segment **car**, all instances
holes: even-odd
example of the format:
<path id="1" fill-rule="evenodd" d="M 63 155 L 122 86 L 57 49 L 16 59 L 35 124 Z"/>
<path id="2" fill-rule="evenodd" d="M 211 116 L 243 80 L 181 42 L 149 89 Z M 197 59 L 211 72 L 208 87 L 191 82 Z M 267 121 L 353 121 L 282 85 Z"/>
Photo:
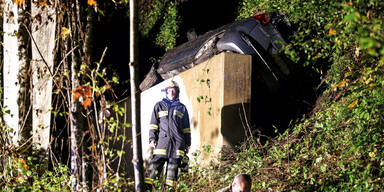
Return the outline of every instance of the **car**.
<path id="1" fill-rule="evenodd" d="M 140 89 L 143 91 L 166 79 L 168 79 L 203 62 L 217 54 L 224 52 L 232 52 L 242 54 L 252 55 L 258 72 L 268 86 L 272 91 L 277 90 L 279 85 L 291 72 L 295 68 L 293 64 L 281 54 L 279 51 L 286 42 L 289 36 L 292 32 L 291 27 L 289 22 L 283 14 L 278 13 L 264 13 L 225 25 L 216 29 L 209 31 L 204 34 L 192 39 L 187 42 L 176 47 L 166 52 L 158 65 L 153 65 L 151 69 L 143 81 L 140 85 Z"/>

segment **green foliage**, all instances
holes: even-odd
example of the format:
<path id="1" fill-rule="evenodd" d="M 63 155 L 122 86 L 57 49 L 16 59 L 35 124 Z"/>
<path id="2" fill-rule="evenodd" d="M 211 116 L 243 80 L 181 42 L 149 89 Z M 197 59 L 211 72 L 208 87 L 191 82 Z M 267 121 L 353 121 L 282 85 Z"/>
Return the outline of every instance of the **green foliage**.
<path id="1" fill-rule="evenodd" d="M 325 64 L 329 69 L 326 74 L 321 74 L 327 87 L 323 93 L 318 99 L 317 105 L 311 114 L 279 136 L 271 139 L 262 146 L 257 139 L 240 147 L 239 151 L 233 151 L 233 155 L 225 154 L 220 162 L 207 168 L 200 168 L 191 173 L 191 177 L 182 179 L 181 183 L 186 183 L 190 188 L 184 191 L 191 191 L 205 189 L 215 191 L 231 183 L 234 176 L 239 173 L 247 173 L 251 174 L 253 181 L 252 191 L 382 191 L 384 174 L 384 102 L 384 51 L 383 47 L 384 41 L 384 5 L 383 1 L 363 0 L 347 2 L 343 1 L 285 1 L 243 0 L 239 9 L 239 19 L 251 16 L 260 11 L 279 11 L 284 13 L 296 28 L 296 32 L 284 48 L 285 52 L 295 61 L 321 72 Z M 209 183 L 213 177 L 214 186 Z"/>
<path id="2" fill-rule="evenodd" d="M 148 36 L 150 32 L 154 27 L 156 23 L 160 20 L 166 8 L 166 2 L 168 1 L 140 1 L 139 8 L 139 14 L 138 16 L 140 21 L 139 24 L 139 30 L 144 37 Z"/>
<path id="3" fill-rule="evenodd" d="M 155 39 L 154 43 L 158 46 L 168 50 L 172 48 L 176 45 L 176 41 L 179 36 L 178 32 L 181 19 L 178 13 L 178 5 L 184 1 L 176 0 L 177 1 L 163 0 L 159 1 L 155 0 L 145 1 L 144 0 L 139 2 L 139 30 L 142 35 L 147 38 L 151 38 L 155 35 Z"/>
<path id="4" fill-rule="evenodd" d="M 285 48 L 285 53 L 289 55 L 293 60 L 315 69 L 322 74 L 321 68 L 326 64 L 324 61 L 338 64 L 331 66 L 338 72 L 346 67 L 352 68 L 358 65 L 357 61 L 352 60 L 354 52 L 356 57 L 368 56 L 381 56 L 381 61 L 383 61 L 382 47 L 383 41 L 383 15 L 381 10 L 383 6 L 383 2 L 370 0 L 346 2 L 342 1 L 274 1 L 252 0 L 244 0 L 239 9 L 239 19 L 251 16 L 260 11 L 270 12 L 271 11 L 279 11 L 285 14 L 296 29 L 296 31 L 289 43 Z"/>
<path id="5" fill-rule="evenodd" d="M 176 45 L 176 40 L 178 37 L 178 33 L 177 33 L 179 28 L 180 18 L 178 15 L 177 4 L 173 2 L 170 2 L 164 20 L 164 22 L 160 28 L 160 31 L 156 39 L 156 44 L 168 50 L 172 48 Z"/>
<path id="6" fill-rule="evenodd" d="M 90 66 L 81 66 L 80 77 L 83 77 L 83 82 L 91 88 L 87 95 L 80 95 L 83 97 L 87 97 L 90 101 L 88 109 L 82 102 L 83 107 L 91 114 L 99 114 L 96 116 L 87 115 L 87 121 L 96 121 L 88 127 L 89 132 L 89 136 L 92 140 L 86 147 L 92 153 L 87 158 L 89 165 L 101 175 L 105 175 L 102 179 L 98 178 L 97 183 L 97 188 L 107 189 L 111 191 L 130 191 L 134 189 L 134 183 L 126 171 L 129 164 L 123 163 L 124 159 L 128 158 L 126 152 L 130 150 L 131 140 L 127 138 L 131 125 L 127 122 L 124 104 L 125 100 L 116 101 L 113 88 L 119 84 L 119 79 L 115 76 L 109 77 L 107 73 L 111 72 L 106 67 L 102 67 L 103 58 L 107 54 L 105 50 L 99 61 Z M 108 100 L 107 97 L 113 97 Z"/>
<path id="7" fill-rule="evenodd" d="M 37 163 L 33 156 L 29 156 L 25 158 L 15 153 L 11 154 L 8 154 L 6 158 L 2 159 L 4 167 L 4 171 L 0 179 L 0 188 L 2 188 L 2 191 L 53 191 L 71 191 L 71 176 L 69 170 L 66 166 L 59 164 L 55 165 L 52 171 L 48 170 L 41 163 Z"/>

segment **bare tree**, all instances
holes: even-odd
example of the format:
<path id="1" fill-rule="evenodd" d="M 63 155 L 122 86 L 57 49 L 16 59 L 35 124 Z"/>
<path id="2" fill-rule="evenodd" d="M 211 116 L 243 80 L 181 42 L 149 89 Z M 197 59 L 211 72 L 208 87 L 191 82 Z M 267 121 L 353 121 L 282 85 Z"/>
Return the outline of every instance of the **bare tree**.
<path id="1" fill-rule="evenodd" d="M 20 139 L 21 125 L 22 119 L 19 115 L 20 111 L 19 109 L 26 106 L 19 105 L 21 86 L 24 78 L 22 72 L 22 70 L 26 68 L 25 46 L 20 46 L 23 44 L 20 34 L 20 30 L 21 26 L 19 19 L 21 16 L 23 5 L 19 6 L 14 1 L 10 0 L 5 0 L 3 17 L 4 43 L 3 41 L 4 53 L 3 77 L 4 87 L 4 105 L 9 112 L 4 114 L 4 119 L 6 124 L 10 130 L 10 136 L 12 140 L 12 144 L 17 145 Z"/>
<path id="2" fill-rule="evenodd" d="M 68 94 L 70 103 L 69 109 L 70 131 L 71 162 L 71 170 L 74 177 L 74 180 L 72 184 L 72 190 L 80 190 L 80 176 L 82 160 L 80 156 L 80 148 L 79 144 L 81 120 L 80 110 L 78 102 L 74 99 L 73 92 L 68 90 Z M 71 22 L 67 23 L 72 34 L 70 41 L 70 46 L 71 50 L 77 49 L 76 41 L 78 43 L 78 32 L 76 22 L 79 16 L 78 11 L 80 8 L 79 1 L 75 0 L 70 3 L 71 8 L 71 12 L 68 17 Z M 71 88 L 70 90 L 75 90 L 79 85 L 79 81 L 77 78 L 78 67 L 80 62 L 76 51 L 72 51 L 71 55 L 70 72 L 65 74 L 71 74 L 70 80 Z"/>
<path id="3" fill-rule="evenodd" d="M 32 35 L 32 78 L 33 88 L 32 93 L 33 111 L 32 109 L 33 117 L 32 115 L 33 143 L 36 145 L 37 149 L 47 150 L 49 146 L 50 136 L 51 106 L 52 92 L 53 74 L 54 50 L 55 46 L 56 16 L 55 5 L 49 1 L 47 5 L 40 5 L 40 1 L 33 0 L 31 4 L 32 24 L 31 37 Z"/>

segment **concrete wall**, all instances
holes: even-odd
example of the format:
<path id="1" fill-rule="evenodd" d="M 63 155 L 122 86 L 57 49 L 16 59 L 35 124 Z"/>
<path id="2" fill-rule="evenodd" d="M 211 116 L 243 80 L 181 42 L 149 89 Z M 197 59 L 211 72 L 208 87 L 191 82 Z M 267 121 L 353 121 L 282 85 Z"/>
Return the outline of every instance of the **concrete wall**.
<path id="1" fill-rule="evenodd" d="M 215 159 L 223 146 L 236 144 L 244 139 L 246 122 L 244 117 L 249 116 L 251 96 L 251 70 L 252 65 L 251 56 L 231 53 L 222 53 L 192 68 L 141 93 L 141 119 L 143 156 L 144 160 L 149 159 L 148 144 L 148 135 L 150 119 L 155 103 L 161 100 L 166 95 L 161 91 L 171 80 L 176 82 L 180 87 L 180 101 L 185 104 L 188 110 L 190 118 L 192 137 L 192 143 L 189 156 L 192 160 L 191 152 L 199 151 L 203 153 L 199 157 L 200 163 L 204 164 L 208 163 L 210 159 Z M 212 152 L 208 153 L 201 149 L 206 143 L 210 146 Z"/>

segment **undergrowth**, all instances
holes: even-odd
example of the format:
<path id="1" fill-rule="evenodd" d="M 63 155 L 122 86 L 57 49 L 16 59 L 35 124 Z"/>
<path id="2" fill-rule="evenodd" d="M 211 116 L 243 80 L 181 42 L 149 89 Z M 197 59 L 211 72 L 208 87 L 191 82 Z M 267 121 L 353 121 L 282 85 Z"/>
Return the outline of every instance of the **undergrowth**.
<path id="1" fill-rule="evenodd" d="M 382 128 L 384 124 L 384 81 L 383 68 L 381 67 L 376 70 L 358 71 L 356 76 L 342 86 L 331 88 L 318 100 L 317 108 L 308 119 L 303 119 L 300 123 L 263 145 L 257 144 L 256 140 L 247 141 L 238 149 L 222 155 L 224 159 L 217 164 L 213 164 L 207 168 L 192 169 L 192 173 L 181 181 L 181 185 L 190 186 L 184 191 L 192 191 L 204 189 L 208 191 L 215 191 L 230 184 L 234 176 L 240 173 L 248 173 L 253 177 L 253 191 L 381 191 L 384 187 L 384 132 Z"/>
<path id="2" fill-rule="evenodd" d="M 291 59 L 317 71 L 322 77 L 321 82 L 324 89 L 312 111 L 283 133 L 264 144 L 257 143 L 257 138 L 251 138 L 241 146 L 229 153 L 223 153 L 221 161 L 206 168 L 193 169 L 189 177 L 183 178 L 180 182 L 181 191 L 215 191 L 230 184 L 234 176 L 240 173 L 247 173 L 251 175 L 253 180 L 252 191 L 382 191 L 384 187 L 384 86 L 384 23 L 384 2 L 371 0 L 351 1 L 283 1 L 243 0 L 239 10 L 239 19 L 251 16 L 256 12 L 265 11 L 279 11 L 284 13 L 292 23 L 296 31 L 284 49 Z"/>

